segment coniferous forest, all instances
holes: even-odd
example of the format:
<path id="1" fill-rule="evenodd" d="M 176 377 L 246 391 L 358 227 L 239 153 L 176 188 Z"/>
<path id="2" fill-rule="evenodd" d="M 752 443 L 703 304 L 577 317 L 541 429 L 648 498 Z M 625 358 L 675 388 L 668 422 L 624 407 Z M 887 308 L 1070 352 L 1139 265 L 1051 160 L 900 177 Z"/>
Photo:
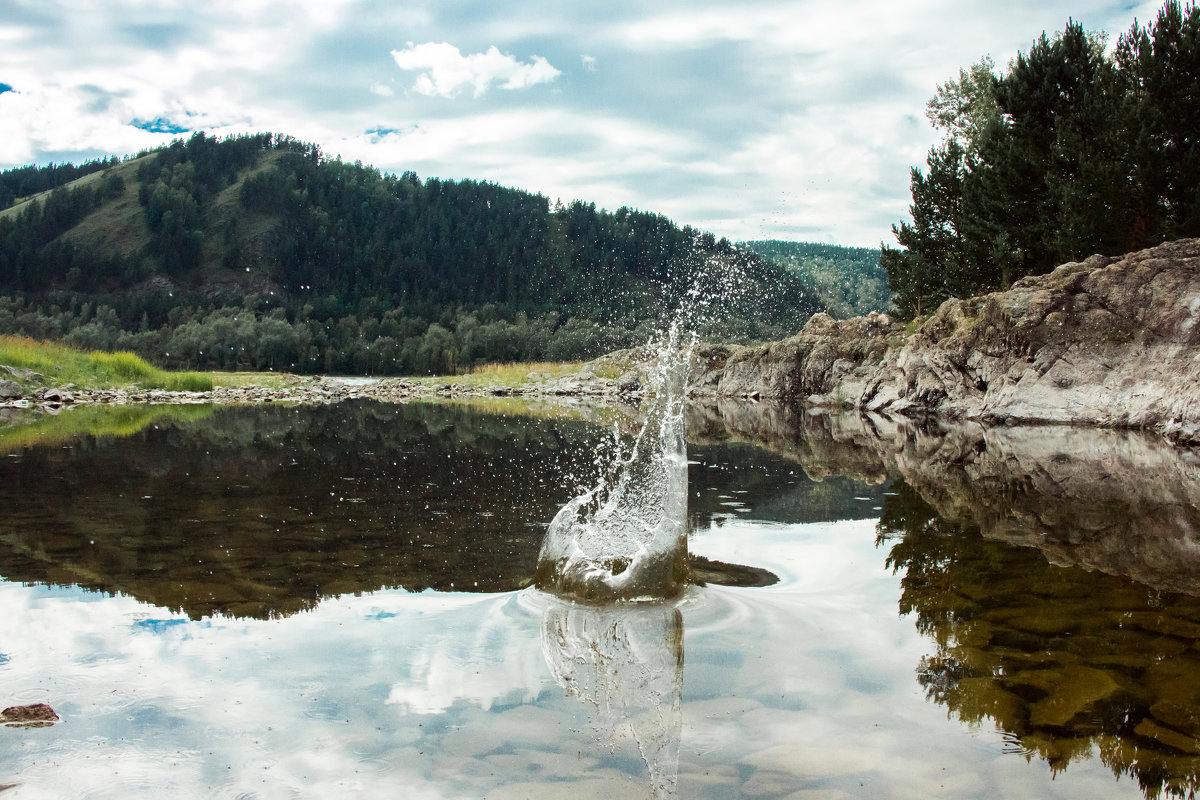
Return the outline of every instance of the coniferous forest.
<path id="1" fill-rule="evenodd" d="M 1041 36 L 1000 75 L 986 58 L 940 87 L 928 108 L 929 118 L 946 136 L 928 155 L 926 170 L 912 169 L 912 222 L 893 227 L 899 249 L 884 246 L 882 263 L 888 274 L 895 304 L 906 317 L 928 313 L 944 300 L 1005 288 L 1014 281 L 1096 253 L 1116 255 L 1177 238 L 1200 236 L 1200 8 L 1169 0 L 1151 24 L 1136 23 L 1113 44 L 1071 20 L 1055 37 Z"/>
<path id="2" fill-rule="evenodd" d="M 887 275 L 881 266 L 879 249 L 779 240 L 759 240 L 740 243 L 746 248 L 796 272 L 830 314 L 838 319 L 865 315 L 872 311 L 884 312 L 890 309 L 890 294 Z"/>
<path id="3" fill-rule="evenodd" d="M 735 276 L 738 290 L 705 335 L 721 340 L 771 339 L 793 333 L 819 305 L 796 272 L 659 215 L 622 208 L 610 213 L 583 201 L 553 205 L 543 196 L 476 181 L 421 180 L 411 172 L 396 176 L 326 156 L 315 146 L 269 133 L 218 140 L 199 133 L 158 150 L 73 168 L 56 165 L 0 173 L 0 186 L 43 192 L 0 213 L 0 331 L 64 340 L 86 348 L 131 350 L 164 367 L 198 369 L 257 369 L 378 374 L 450 373 L 486 361 L 584 358 L 643 342 L 685 294 L 698 273 L 712 267 Z"/>

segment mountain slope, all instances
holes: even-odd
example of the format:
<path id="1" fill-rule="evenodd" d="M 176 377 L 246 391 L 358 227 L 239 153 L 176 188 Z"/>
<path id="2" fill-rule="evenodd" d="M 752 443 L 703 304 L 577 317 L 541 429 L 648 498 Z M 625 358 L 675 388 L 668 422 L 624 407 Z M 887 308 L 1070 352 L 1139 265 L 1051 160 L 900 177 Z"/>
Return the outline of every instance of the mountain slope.
<path id="1" fill-rule="evenodd" d="M 819 302 L 836 318 L 843 319 L 867 314 L 871 311 L 886 312 L 891 304 L 888 276 L 879 263 L 881 250 L 873 248 L 846 247 L 834 245 L 772 240 L 740 242 L 740 245 L 769 260 L 796 273 L 804 283 L 811 286 Z"/>
<path id="2" fill-rule="evenodd" d="M 298 370 L 408 372 L 458 368 L 481 360 L 580 357 L 639 342 L 681 299 L 700 274 L 718 273 L 739 287 L 704 334 L 717 338 L 771 338 L 795 331 L 818 306 L 797 274 L 724 241 L 656 215 L 623 208 L 612 214 L 580 201 L 552 208 L 546 197 L 475 181 L 420 180 L 411 172 L 397 177 L 323 156 L 317 148 L 283 136 L 264 134 L 220 140 L 200 135 L 86 175 L 0 214 L 0 329 L 28 334 L 63 336 L 85 346 L 127 346 L 156 361 L 176 367 L 265 366 Z M 385 354 L 365 352 L 381 337 Z M 273 337 L 278 345 L 271 354 L 262 342 Z M 194 335 L 172 342 L 187 326 Z"/>

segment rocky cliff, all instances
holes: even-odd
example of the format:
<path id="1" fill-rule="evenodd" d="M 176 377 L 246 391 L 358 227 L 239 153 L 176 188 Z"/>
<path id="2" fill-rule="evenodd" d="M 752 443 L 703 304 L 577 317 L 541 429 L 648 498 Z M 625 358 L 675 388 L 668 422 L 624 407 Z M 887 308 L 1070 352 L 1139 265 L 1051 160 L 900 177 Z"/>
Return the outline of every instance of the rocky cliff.
<path id="1" fill-rule="evenodd" d="M 795 338 L 751 348 L 712 348 L 705 351 L 694 391 L 701 395 L 774 399 L 810 406 L 834 406 L 915 416 L 929 415 L 994 423 L 1059 423 L 1156 430 L 1181 445 L 1200 443 L 1200 238 L 1178 241 L 1117 258 L 1094 256 L 1081 263 L 1066 263 L 1047 275 L 1022 279 L 1009 290 L 965 300 L 950 299 L 913 331 L 881 314 L 838 322 L 823 314 L 815 315 Z"/>

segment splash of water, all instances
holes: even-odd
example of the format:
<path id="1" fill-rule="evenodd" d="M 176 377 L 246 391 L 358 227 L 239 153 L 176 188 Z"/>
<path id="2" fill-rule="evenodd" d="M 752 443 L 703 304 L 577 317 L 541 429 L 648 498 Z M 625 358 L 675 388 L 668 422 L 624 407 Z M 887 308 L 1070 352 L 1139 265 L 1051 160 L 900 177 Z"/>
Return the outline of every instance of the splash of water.
<path id="1" fill-rule="evenodd" d="M 691 353 L 697 337 L 681 332 L 681 321 L 677 318 L 662 339 L 653 345 L 655 357 L 650 379 L 652 398 L 640 430 L 628 451 L 619 453 L 611 475 L 567 503 L 551 521 L 540 552 L 536 584 L 545 591 L 587 602 L 668 598 L 680 594 L 688 582 L 686 536 L 687 465 L 684 417 L 684 405 Z"/>
<path id="2" fill-rule="evenodd" d="M 568 502 L 553 519 L 542 544 L 535 581 L 538 588 L 575 600 L 598 603 L 620 600 L 666 599 L 680 595 L 689 582 L 686 540 L 687 468 L 684 409 L 692 355 L 700 330 L 715 331 L 732 307 L 745 300 L 746 266 L 733 250 L 719 257 L 697 253 L 676 265 L 678 271 L 667 283 L 688 286 L 667 330 L 647 346 L 653 357 L 649 380 L 650 401 L 642 426 L 628 451 L 619 450 L 605 478 Z"/>

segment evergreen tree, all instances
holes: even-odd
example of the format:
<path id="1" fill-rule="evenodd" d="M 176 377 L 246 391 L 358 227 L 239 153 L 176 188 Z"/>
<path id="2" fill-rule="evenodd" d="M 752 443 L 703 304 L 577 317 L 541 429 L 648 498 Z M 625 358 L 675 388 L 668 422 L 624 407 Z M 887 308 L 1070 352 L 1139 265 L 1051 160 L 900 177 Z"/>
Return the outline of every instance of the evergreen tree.
<path id="1" fill-rule="evenodd" d="M 1071 20 L 1056 37 L 1040 36 L 1027 52 L 1019 53 L 1003 76 L 994 76 L 987 58 L 940 87 L 928 110 L 932 123 L 946 131 L 946 141 L 930 153 L 927 173 L 914 169 L 911 182 L 913 222 L 893 227 L 900 249 L 885 248 L 883 257 L 898 307 L 906 314 L 923 313 L 945 298 L 1007 287 L 1012 281 L 1097 252 L 1117 253 L 1200 232 L 1200 10 L 1168 0 L 1151 27 L 1133 26 L 1109 56 L 1104 39 Z"/>

